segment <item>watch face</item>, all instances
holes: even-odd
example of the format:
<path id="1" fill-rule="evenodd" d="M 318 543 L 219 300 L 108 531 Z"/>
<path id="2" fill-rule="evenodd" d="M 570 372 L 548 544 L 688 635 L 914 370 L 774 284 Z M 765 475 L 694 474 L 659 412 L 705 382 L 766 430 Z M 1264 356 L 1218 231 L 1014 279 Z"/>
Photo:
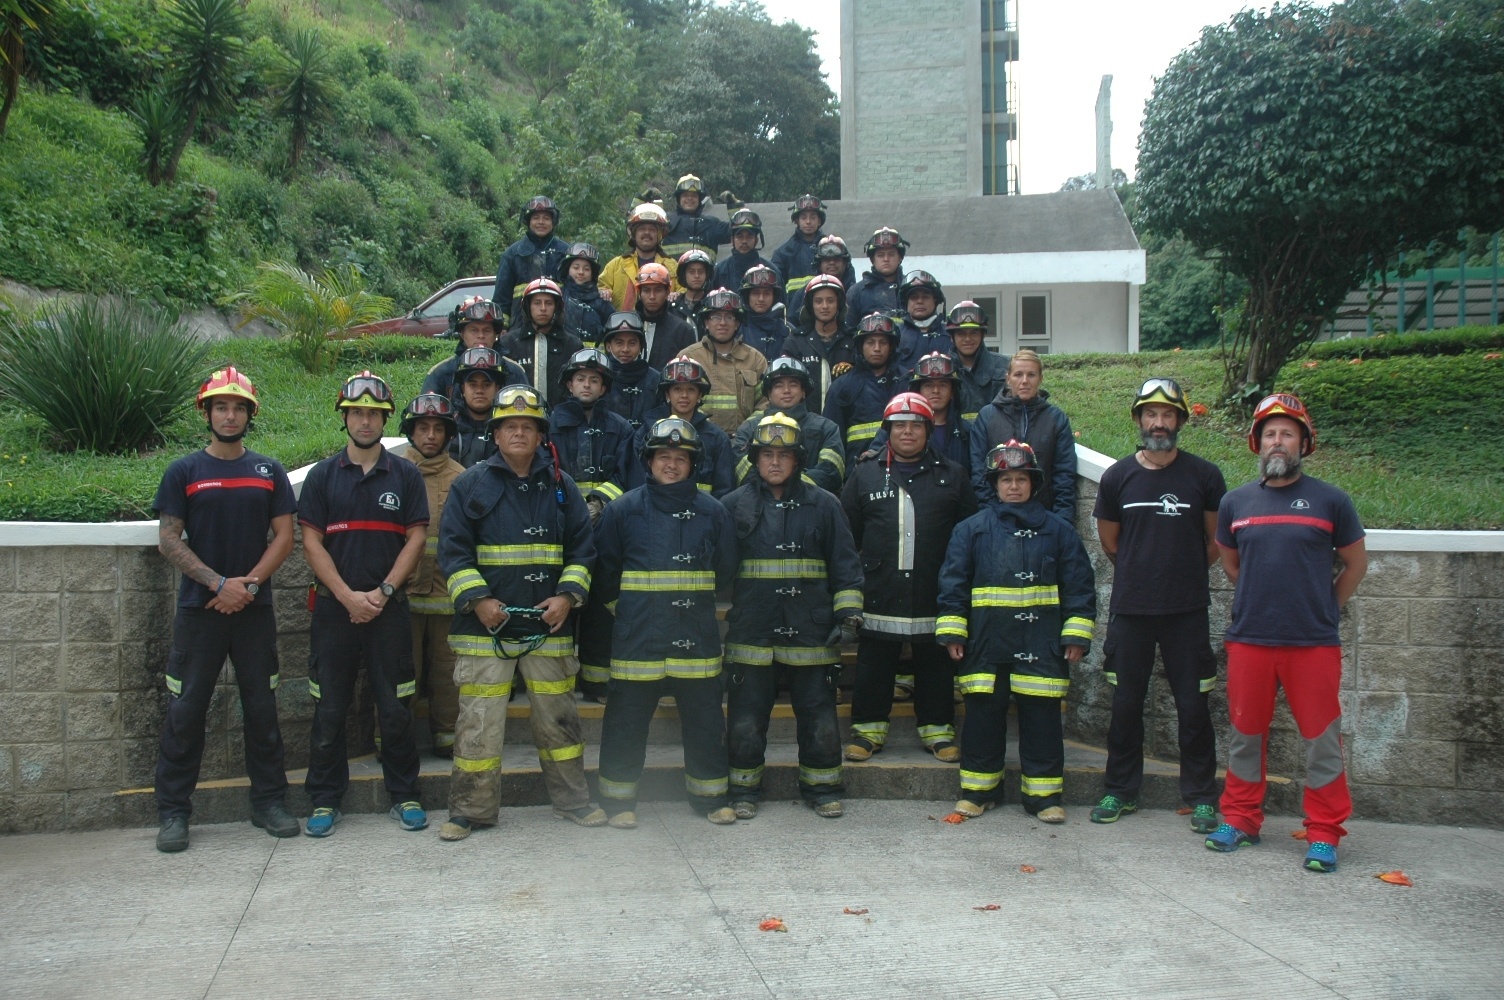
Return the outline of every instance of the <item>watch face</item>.
<path id="1" fill-rule="evenodd" d="M 383 595 L 387 597 L 393 596 L 395 588 L 390 584 L 385 582 L 380 585 L 380 589 Z"/>
<path id="2" fill-rule="evenodd" d="M 253 582 L 249 584 L 245 588 L 250 595 L 255 596 L 259 593 L 259 585 Z"/>

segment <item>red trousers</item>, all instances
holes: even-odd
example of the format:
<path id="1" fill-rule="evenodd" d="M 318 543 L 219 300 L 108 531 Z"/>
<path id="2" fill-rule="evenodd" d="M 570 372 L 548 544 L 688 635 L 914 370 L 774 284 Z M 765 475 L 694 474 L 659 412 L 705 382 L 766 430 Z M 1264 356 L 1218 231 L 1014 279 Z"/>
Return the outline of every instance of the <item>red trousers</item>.
<path id="1" fill-rule="evenodd" d="M 1306 747 L 1306 779 L 1303 802 L 1308 840 L 1337 844 L 1346 831 L 1342 824 L 1350 817 L 1352 808 L 1342 755 L 1340 702 L 1341 652 L 1338 646 L 1310 647 L 1274 647 L 1227 642 L 1228 666 L 1227 691 L 1232 731 L 1226 780 L 1220 804 L 1225 822 L 1249 834 L 1259 834 L 1264 818 L 1263 806 L 1266 790 L 1267 735 L 1273 718 L 1277 689 L 1282 688 Z"/>

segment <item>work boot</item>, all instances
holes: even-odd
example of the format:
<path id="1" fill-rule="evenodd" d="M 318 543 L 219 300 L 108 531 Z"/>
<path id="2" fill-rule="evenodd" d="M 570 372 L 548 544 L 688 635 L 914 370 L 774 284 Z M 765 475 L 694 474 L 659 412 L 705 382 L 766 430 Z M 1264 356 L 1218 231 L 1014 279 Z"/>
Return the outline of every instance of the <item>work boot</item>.
<path id="1" fill-rule="evenodd" d="M 744 800 L 733 802 L 731 806 L 735 814 L 737 819 L 750 820 L 756 817 L 758 813 L 758 807 L 757 803 L 752 801 Z"/>
<path id="2" fill-rule="evenodd" d="M 300 831 L 299 821 L 288 812 L 281 803 L 275 803 L 258 810 L 253 808 L 251 818 L 252 825 L 265 830 L 269 835 L 280 838 L 296 837 Z"/>
<path id="3" fill-rule="evenodd" d="M 941 762 L 952 763 L 960 762 L 961 750 L 953 741 L 943 741 L 932 745 L 928 745 L 923 748 Z"/>
<path id="4" fill-rule="evenodd" d="M 634 811 L 628 810 L 611 815 L 608 820 L 608 824 L 611 828 L 626 830 L 635 829 L 638 827 L 638 820 Z"/>
<path id="5" fill-rule="evenodd" d="M 467 838 L 479 824 L 466 817 L 451 815 L 441 827 L 439 833 L 440 839 L 446 841 L 459 841 Z"/>
<path id="6" fill-rule="evenodd" d="M 882 747 L 860 736 L 854 736 L 843 752 L 846 760 L 855 761 L 865 761 L 869 759 L 876 753 L 880 752 Z"/>
<path id="7" fill-rule="evenodd" d="M 842 803 L 838 800 L 833 800 L 815 805 L 814 810 L 817 815 L 823 818 L 838 818 L 844 815 L 844 809 Z"/>
<path id="8" fill-rule="evenodd" d="M 980 802 L 967 799 L 961 799 L 954 805 L 954 811 L 969 818 L 978 818 L 986 811 L 996 808 L 998 803 L 994 801 Z"/>
<path id="9" fill-rule="evenodd" d="M 177 815 L 169 817 L 162 821 L 156 839 L 156 847 L 158 851 L 165 853 L 176 853 L 185 850 L 189 845 L 188 821 L 186 816 Z"/>
<path id="10" fill-rule="evenodd" d="M 1043 809 L 1038 812 L 1035 818 L 1042 822 L 1050 824 L 1062 824 L 1066 822 L 1066 813 L 1062 806 L 1051 806 Z"/>
<path id="11" fill-rule="evenodd" d="M 730 825 L 735 823 L 738 817 L 736 812 L 731 806 L 724 806 L 706 813 L 706 817 L 709 822 L 716 825 Z"/>
<path id="12" fill-rule="evenodd" d="M 604 810 L 597 806 L 593 806 L 587 805 L 571 810 L 554 807 L 554 815 L 558 818 L 570 821 L 579 826 L 590 828 L 607 825 L 608 817 Z"/>

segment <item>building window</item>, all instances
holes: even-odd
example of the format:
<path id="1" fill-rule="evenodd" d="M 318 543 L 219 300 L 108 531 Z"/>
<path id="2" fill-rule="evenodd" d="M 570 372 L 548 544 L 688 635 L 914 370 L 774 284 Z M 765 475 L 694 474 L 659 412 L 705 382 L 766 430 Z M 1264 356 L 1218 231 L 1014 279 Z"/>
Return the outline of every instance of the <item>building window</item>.
<path id="1" fill-rule="evenodd" d="M 1029 347 L 1042 354 L 1049 352 L 1052 335 L 1050 292 L 1035 292 L 1019 293 L 1017 297 L 1017 320 L 1018 342 L 1020 347 Z"/>

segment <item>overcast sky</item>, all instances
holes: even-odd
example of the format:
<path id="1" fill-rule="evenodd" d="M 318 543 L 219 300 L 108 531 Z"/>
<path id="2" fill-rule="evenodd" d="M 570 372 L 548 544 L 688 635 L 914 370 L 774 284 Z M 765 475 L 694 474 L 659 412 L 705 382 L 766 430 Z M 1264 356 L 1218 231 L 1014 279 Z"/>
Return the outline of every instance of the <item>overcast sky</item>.
<path id="1" fill-rule="evenodd" d="M 1021 0 L 1018 9 L 1020 52 L 1017 77 L 1020 89 L 1020 174 L 1023 194 L 1056 191 L 1069 176 L 1095 171 L 1095 102 L 1102 74 L 1112 74 L 1113 165 L 1134 176 L 1138 133 L 1155 77 L 1161 74 L 1178 52 L 1195 42 L 1205 24 L 1222 23 L 1244 7 L 1268 7 L 1243 0 L 1151 0 L 1133 5 L 1103 0 Z M 774 22 L 792 20 L 816 31 L 816 42 L 831 89 L 840 94 L 840 0 L 761 0 Z"/>

